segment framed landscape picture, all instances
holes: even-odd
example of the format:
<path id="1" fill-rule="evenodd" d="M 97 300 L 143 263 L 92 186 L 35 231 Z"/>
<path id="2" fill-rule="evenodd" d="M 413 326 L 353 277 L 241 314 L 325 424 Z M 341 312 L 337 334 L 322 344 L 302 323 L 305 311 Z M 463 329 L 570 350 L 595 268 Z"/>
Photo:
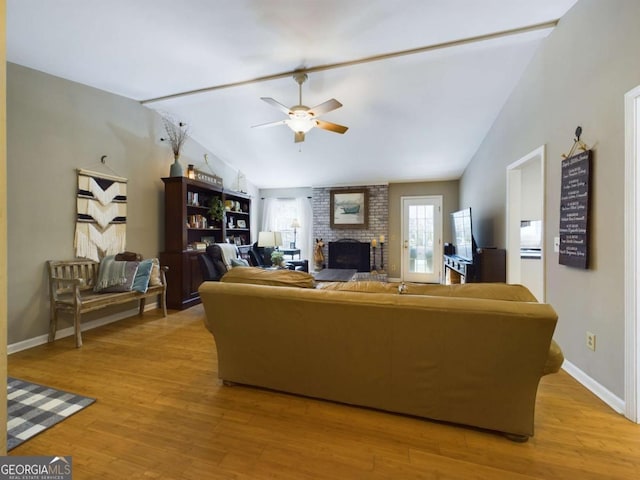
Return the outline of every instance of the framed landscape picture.
<path id="1" fill-rule="evenodd" d="M 351 228 L 349 229 L 359 228 L 368 229 L 368 191 L 365 187 L 361 189 L 352 189 L 330 190 L 330 224 L 331 228 Z"/>

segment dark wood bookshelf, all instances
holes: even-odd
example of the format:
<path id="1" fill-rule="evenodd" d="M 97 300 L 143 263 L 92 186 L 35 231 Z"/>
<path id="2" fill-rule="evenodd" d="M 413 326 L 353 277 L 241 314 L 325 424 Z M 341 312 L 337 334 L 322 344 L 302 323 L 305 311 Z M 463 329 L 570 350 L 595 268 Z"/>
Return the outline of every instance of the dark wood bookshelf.
<path id="1" fill-rule="evenodd" d="M 204 245 L 211 243 L 222 243 L 227 241 L 241 245 L 249 245 L 251 241 L 251 197 L 246 194 L 225 189 L 220 186 L 185 177 L 163 177 L 165 192 L 165 240 L 164 251 L 159 254 L 161 263 L 169 267 L 167 274 L 167 307 L 173 309 L 184 309 L 199 303 L 198 288 L 202 282 L 198 256 L 204 254 Z M 209 210 L 213 199 L 218 199 L 229 206 L 222 221 L 212 219 Z M 231 220 L 234 228 L 229 228 Z M 244 223 L 242 229 L 237 225 Z"/>

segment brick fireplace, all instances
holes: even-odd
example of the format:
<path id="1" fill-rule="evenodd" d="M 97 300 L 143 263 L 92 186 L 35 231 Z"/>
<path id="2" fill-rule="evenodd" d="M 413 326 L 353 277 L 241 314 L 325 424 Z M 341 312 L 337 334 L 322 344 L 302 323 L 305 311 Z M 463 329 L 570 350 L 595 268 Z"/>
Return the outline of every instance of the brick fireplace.
<path id="1" fill-rule="evenodd" d="M 376 250 L 377 259 L 373 259 L 373 253 L 370 247 L 371 241 L 375 239 L 379 241 L 381 235 L 388 237 L 388 220 L 389 212 L 388 185 L 367 185 L 369 201 L 369 217 L 368 228 L 348 228 L 331 228 L 330 221 L 330 192 L 342 188 L 354 188 L 352 187 L 313 187 L 313 239 L 322 239 L 325 245 L 323 252 L 325 256 L 326 266 L 330 267 L 333 264 L 329 250 L 329 245 L 342 239 L 350 239 L 367 244 L 369 255 L 366 271 L 370 271 L 371 265 L 378 265 L 380 257 L 380 244 L 378 243 Z M 387 259 L 387 250 L 389 244 L 385 244 L 385 259 Z"/>
<path id="2" fill-rule="evenodd" d="M 359 272 L 366 272 L 370 270 L 370 244 L 367 242 L 363 242 L 353 239 L 341 239 L 334 242 L 329 242 L 329 251 L 328 264 L 329 268 L 351 269 L 355 269 Z"/>

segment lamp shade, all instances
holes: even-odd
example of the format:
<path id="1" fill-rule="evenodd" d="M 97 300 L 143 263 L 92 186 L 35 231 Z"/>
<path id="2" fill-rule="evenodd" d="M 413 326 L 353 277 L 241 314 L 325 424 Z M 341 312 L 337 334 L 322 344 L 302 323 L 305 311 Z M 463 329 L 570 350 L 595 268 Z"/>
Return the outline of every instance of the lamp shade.
<path id="1" fill-rule="evenodd" d="M 294 218 L 291 225 L 291 228 L 299 228 L 302 226 L 297 218 Z"/>
<path id="2" fill-rule="evenodd" d="M 274 247 L 278 246 L 282 244 L 282 237 L 280 232 L 264 231 L 266 232 L 259 232 L 258 237 L 258 247 Z"/>

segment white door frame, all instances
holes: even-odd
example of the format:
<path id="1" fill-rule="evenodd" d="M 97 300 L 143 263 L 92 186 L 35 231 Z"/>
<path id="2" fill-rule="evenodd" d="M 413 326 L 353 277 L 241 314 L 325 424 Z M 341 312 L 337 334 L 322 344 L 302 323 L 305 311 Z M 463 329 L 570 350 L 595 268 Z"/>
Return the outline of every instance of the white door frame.
<path id="1" fill-rule="evenodd" d="M 416 195 L 414 196 L 401 196 L 400 201 L 401 210 L 400 214 L 401 220 L 401 259 L 400 263 L 401 267 L 401 279 L 405 279 L 405 213 L 405 201 L 420 199 L 430 200 L 439 205 L 439 222 L 436 222 L 434 233 L 437 233 L 439 237 L 438 244 L 434 246 L 434 275 L 438 277 L 438 282 L 442 284 L 443 274 L 443 244 L 442 240 L 443 236 L 443 195 Z"/>
<path id="2" fill-rule="evenodd" d="M 640 275 L 640 249 L 639 245 L 640 237 L 638 230 L 640 226 L 640 199 L 638 194 L 640 186 L 640 164 L 639 145 L 640 85 L 625 94 L 625 231 L 625 257 L 624 261 L 625 269 L 624 277 L 625 293 L 625 406 L 624 416 L 635 423 L 640 423 L 640 406 L 638 402 L 640 383 L 640 367 L 637 363 L 640 359 L 640 327 L 639 323 L 640 319 L 638 296 L 638 275 Z"/>
<path id="3" fill-rule="evenodd" d="M 539 301 L 544 302 L 546 298 L 546 256 L 545 251 L 546 199 L 546 179 L 545 175 L 546 155 L 546 146 L 542 145 L 506 167 L 507 186 L 506 215 L 507 274 L 507 283 L 521 283 L 520 239 L 521 201 L 520 191 L 516 191 L 515 185 L 520 186 L 521 169 L 526 163 L 540 158 L 540 168 L 542 195 L 542 243 L 541 258 L 543 285 L 543 298 Z"/>

